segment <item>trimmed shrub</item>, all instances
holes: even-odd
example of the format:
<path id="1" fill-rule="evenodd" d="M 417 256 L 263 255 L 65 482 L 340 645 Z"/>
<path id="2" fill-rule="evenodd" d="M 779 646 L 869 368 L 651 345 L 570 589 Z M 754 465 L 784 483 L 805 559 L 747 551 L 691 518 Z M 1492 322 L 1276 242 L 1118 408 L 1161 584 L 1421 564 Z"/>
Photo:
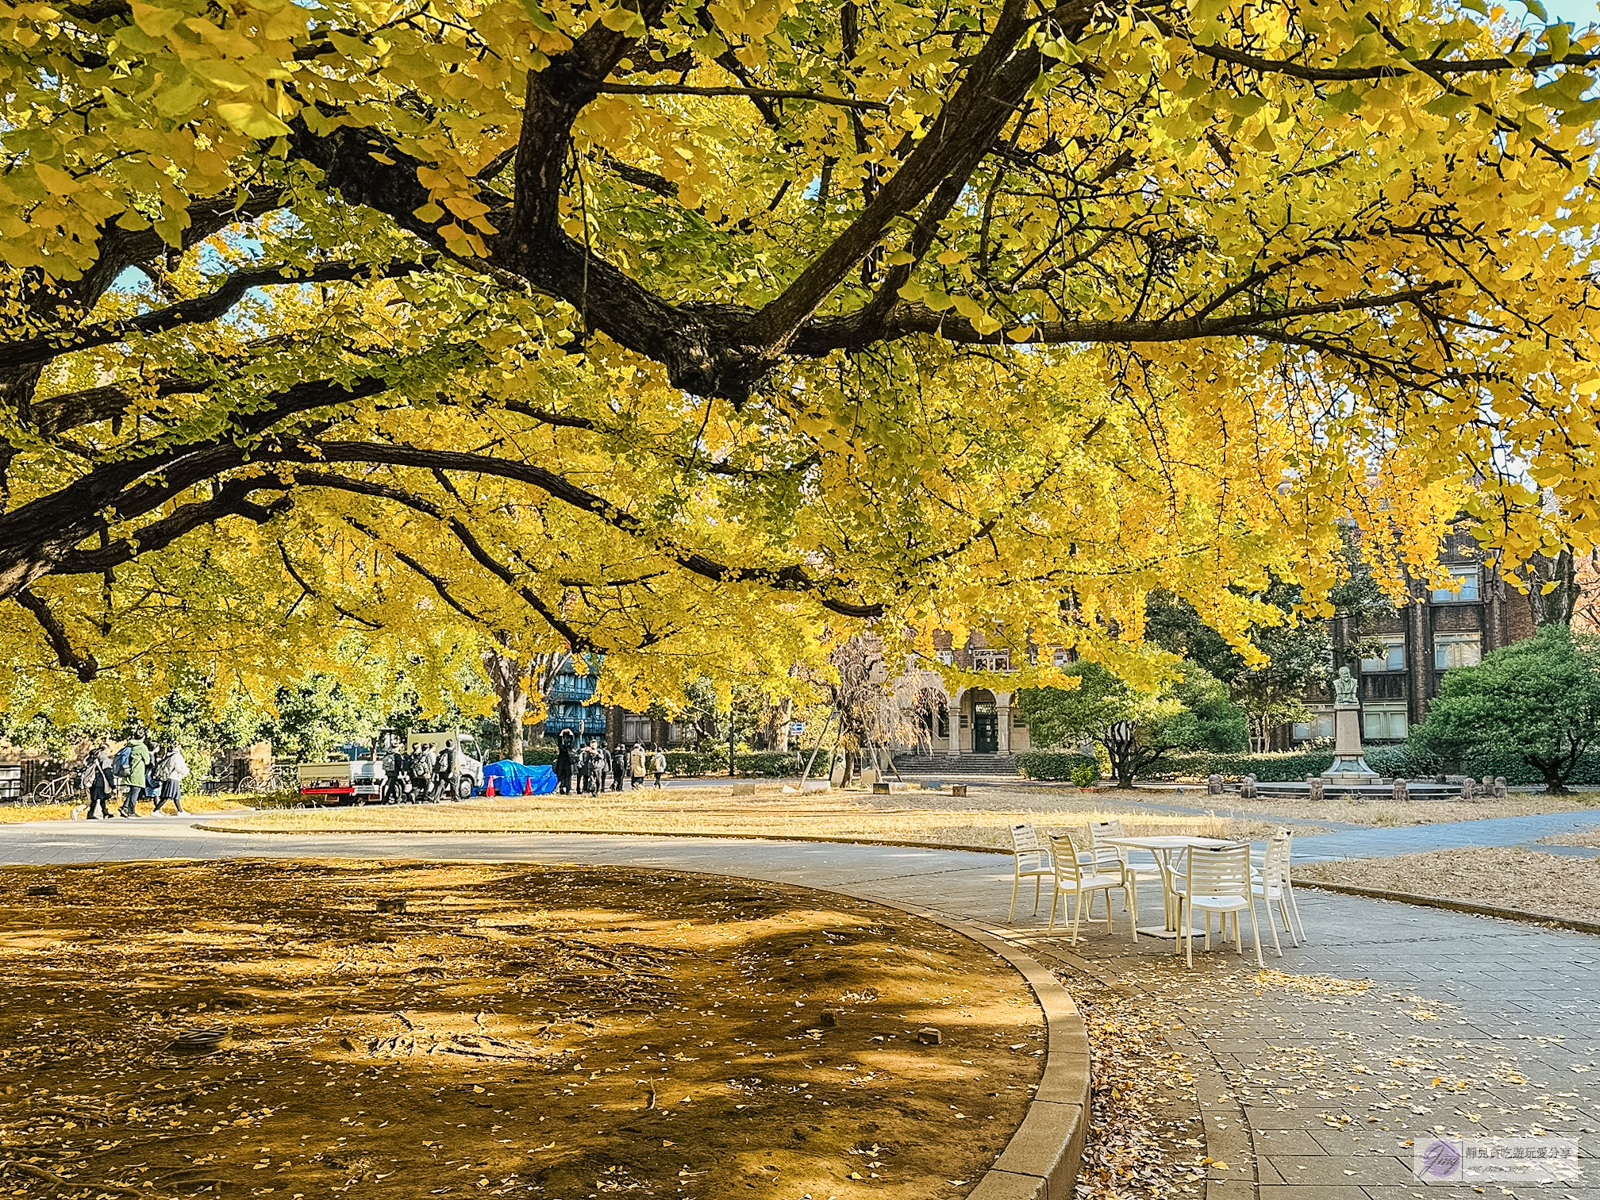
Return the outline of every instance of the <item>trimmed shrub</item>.
<path id="1" fill-rule="evenodd" d="M 680 749 L 665 751 L 668 773 L 674 776 L 699 776 L 726 772 L 727 766 L 726 752 Z M 647 769 L 654 752 L 646 751 Z"/>
<path id="2" fill-rule="evenodd" d="M 735 766 L 737 774 L 744 777 L 779 778 L 798 775 L 803 764 L 795 752 L 762 751 L 735 754 Z"/>
<path id="3" fill-rule="evenodd" d="M 1089 782 L 1099 777 L 1099 768 L 1095 759 L 1078 753 L 1035 750 L 1019 752 L 1015 757 L 1019 772 L 1024 778 L 1042 781 L 1076 781 L 1084 770 L 1090 771 Z"/>

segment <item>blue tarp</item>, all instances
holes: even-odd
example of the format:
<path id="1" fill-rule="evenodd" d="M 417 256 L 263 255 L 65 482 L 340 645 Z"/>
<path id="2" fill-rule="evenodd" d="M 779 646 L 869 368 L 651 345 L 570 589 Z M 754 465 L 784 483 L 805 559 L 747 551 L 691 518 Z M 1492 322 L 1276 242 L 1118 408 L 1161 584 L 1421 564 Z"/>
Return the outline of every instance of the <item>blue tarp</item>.
<path id="1" fill-rule="evenodd" d="M 531 780 L 531 795 L 544 795 L 554 793 L 557 787 L 557 780 L 552 766 L 530 766 L 511 760 L 503 760 L 484 765 L 485 786 L 493 779 L 496 795 L 525 795 L 528 784 Z"/>

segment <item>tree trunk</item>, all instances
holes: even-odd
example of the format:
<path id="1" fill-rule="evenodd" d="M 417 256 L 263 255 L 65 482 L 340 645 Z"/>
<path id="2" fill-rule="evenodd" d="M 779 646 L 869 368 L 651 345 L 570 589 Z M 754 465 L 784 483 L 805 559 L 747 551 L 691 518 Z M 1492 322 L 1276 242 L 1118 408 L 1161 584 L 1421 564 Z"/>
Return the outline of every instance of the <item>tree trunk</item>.
<path id="1" fill-rule="evenodd" d="M 511 656 L 493 651 L 484 651 L 482 659 L 497 700 L 496 709 L 499 725 L 502 755 L 514 761 L 522 762 L 524 753 L 524 718 L 527 710 L 529 677 L 527 666 Z"/>

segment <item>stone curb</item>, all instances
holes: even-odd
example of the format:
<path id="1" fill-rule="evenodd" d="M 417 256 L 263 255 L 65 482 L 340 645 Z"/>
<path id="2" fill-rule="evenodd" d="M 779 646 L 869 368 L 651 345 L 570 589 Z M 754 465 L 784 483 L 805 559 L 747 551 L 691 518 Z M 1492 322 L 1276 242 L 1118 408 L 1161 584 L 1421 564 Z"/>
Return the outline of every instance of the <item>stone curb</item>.
<path id="1" fill-rule="evenodd" d="M 966 1200 L 1072 1200 L 1088 1128 L 1090 1105 L 1090 1056 L 1085 1024 L 1066 989 L 1048 968 L 1008 941 L 1006 935 L 976 922 L 954 919 L 924 907 L 885 899 L 879 895 L 840 888 L 814 888 L 883 906 L 925 919 L 975 941 L 1008 962 L 1027 981 L 1044 1013 L 1047 1033 L 1045 1068 L 1021 1124 L 994 1163 L 968 1194 Z"/>
<path id="2" fill-rule="evenodd" d="M 1203 1200 L 1254 1200 L 1259 1194 L 1259 1153 L 1254 1133 L 1235 1091 L 1230 1087 L 1212 1050 L 1181 1021 L 1162 1030 L 1169 1043 L 1192 1055 L 1191 1067 L 1207 1157 L 1229 1164 L 1225 1169 L 1214 1166 L 1208 1169 Z M 1067 947 L 1047 945 L 1046 949 L 1065 966 L 1107 986 L 1142 992 L 1146 989 L 1122 976 L 1111 976 L 1100 965 L 1083 958 Z"/>
<path id="3" fill-rule="evenodd" d="M 1508 920 L 1600 936 L 1600 923 L 1559 917 L 1441 897 L 1434 897 L 1318 880 L 1293 880 L 1294 887 L 1434 908 L 1474 915 Z"/>

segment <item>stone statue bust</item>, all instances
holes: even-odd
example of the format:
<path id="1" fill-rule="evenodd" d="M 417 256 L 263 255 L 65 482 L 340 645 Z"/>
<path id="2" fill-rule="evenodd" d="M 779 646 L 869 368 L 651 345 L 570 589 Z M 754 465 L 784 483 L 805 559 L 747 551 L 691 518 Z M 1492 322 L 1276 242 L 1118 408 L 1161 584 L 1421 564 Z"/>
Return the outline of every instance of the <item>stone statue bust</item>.
<path id="1" fill-rule="evenodd" d="M 1333 681 L 1333 686 L 1336 707 L 1358 707 L 1357 693 L 1358 685 L 1357 679 L 1353 678 L 1347 666 L 1341 666 L 1336 677 Z"/>

